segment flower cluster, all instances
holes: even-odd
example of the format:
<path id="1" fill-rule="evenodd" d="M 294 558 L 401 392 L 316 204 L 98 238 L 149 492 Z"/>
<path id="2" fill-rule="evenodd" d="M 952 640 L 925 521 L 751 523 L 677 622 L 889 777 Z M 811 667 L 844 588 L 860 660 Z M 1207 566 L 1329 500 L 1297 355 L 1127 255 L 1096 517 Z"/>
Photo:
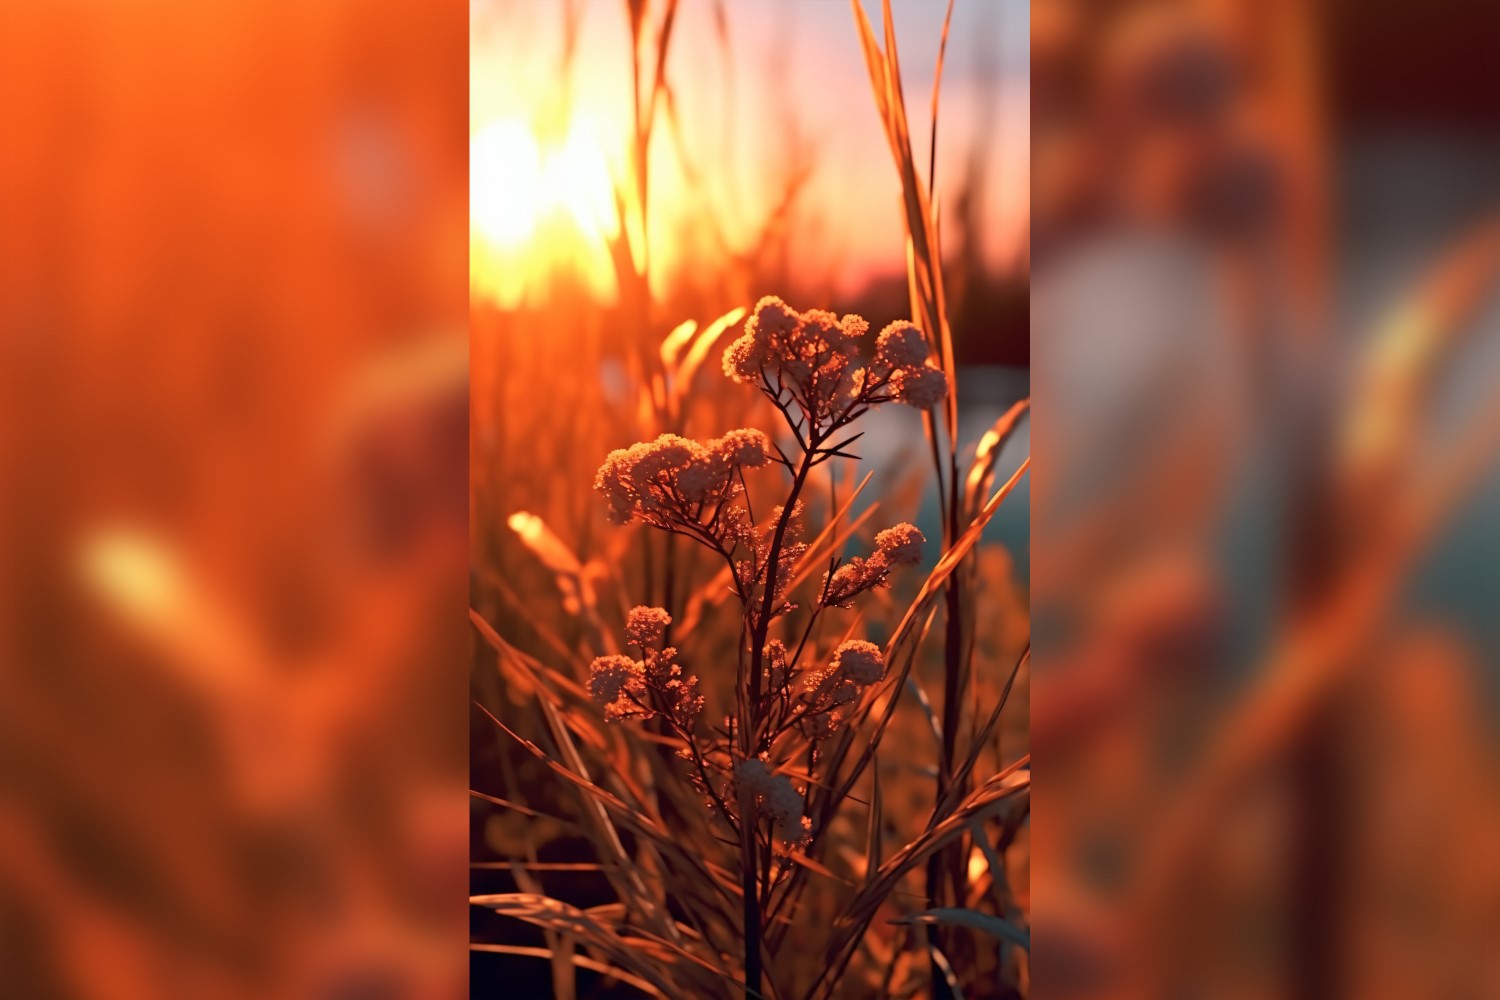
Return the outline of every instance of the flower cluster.
<path id="1" fill-rule="evenodd" d="M 756 827 L 741 860 L 751 870 L 757 867 L 756 849 L 805 844 L 813 834 L 803 794 L 787 775 L 775 773 L 779 761 L 806 760 L 809 772 L 816 768 L 824 741 L 847 722 L 864 695 L 886 675 L 882 649 L 864 639 L 846 639 L 823 659 L 815 628 L 819 615 L 829 607 L 848 607 L 859 594 L 886 585 L 895 567 L 920 563 L 925 539 L 915 526 L 904 522 L 877 533 L 872 554 L 831 566 L 795 644 L 770 634 L 776 619 L 794 612 L 793 583 L 809 552 L 802 494 L 814 466 L 840 455 L 859 437 L 833 434 L 878 404 L 897 401 L 928 409 L 944 399 L 950 387 L 943 371 L 930 362 L 927 336 L 910 323 L 895 322 L 873 337 L 865 319 L 818 310 L 798 313 L 776 297 L 760 300 L 740 337 L 724 353 L 724 371 L 731 379 L 757 387 L 780 411 L 797 448 L 754 429 L 732 430 L 717 439 L 699 442 L 670 433 L 608 454 L 594 481 L 614 523 L 640 522 L 696 540 L 714 552 L 732 572 L 732 590 L 742 607 L 735 711 L 705 736 L 693 729 L 704 704 L 696 678 L 684 676 L 670 642 L 668 609 L 638 606 L 627 615 L 626 636 L 639 657 L 612 655 L 594 659 L 587 688 L 609 719 L 658 718 L 683 742 L 677 756 L 691 765 L 693 786 L 731 827 L 748 822 Z M 752 515 L 745 471 L 774 462 L 784 466 L 792 481 L 783 503 L 758 522 Z"/>
<path id="2" fill-rule="evenodd" d="M 862 688 L 875 683 L 884 675 L 884 663 L 882 653 L 876 645 L 864 640 L 848 640 L 836 648 L 829 668 L 845 679 Z"/>
<path id="3" fill-rule="evenodd" d="M 772 691 L 785 690 L 792 675 L 788 659 L 788 651 L 781 639 L 769 639 L 764 649 L 763 664 L 763 673 L 766 689 Z"/>
<path id="4" fill-rule="evenodd" d="M 809 740 L 816 744 L 831 734 L 841 720 L 843 708 L 857 702 L 865 689 L 879 681 L 884 675 L 885 664 L 882 652 L 875 644 L 864 640 L 848 640 L 836 647 L 827 668 L 807 673 L 802 698 L 803 707 L 797 718 Z"/>
<path id="5" fill-rule="evenodd" d="M 671 618 L 664 609 L 651 607 L 638 606 L 630 611 L 627 616 L 626 631 L 628 641 L 637 647 L 646 648 L 662 640 L 667 626 L 671 623 Z"/>
<path id="6" fill-rule="evenodd" d="M 810 836 L 811 823 L 804 815 L 804 801 L 787 776 L 774 774 L 766 761 L 758 758 L 750 758 L 737 763 L 734 768 L 734 779 L 742 789 L 756 798 L 760 808 L 773 822 L 777 835 L 786 842 L 794 844 L 804 841 Z"/>
<path id="7" fill-rule="evenodd" d="M 786 527 L 771 586 L 773 591 L 770 607 L 770 618 L 789 613 L 796 607 L 787 601 L 787 595 L 795 569 L 810 547 L 803 541 L 805 505 L 801 500 L 795 502 L 786 521 Z M 751 583 L 765 587 L 774 529 L 769 528 L 744 540 L 750 558 L 739 560 L 736 565 L 737 578 L 748 588 Z M 777 506 L 772 513 L 771 524 L 776 524 L 783 518 L 784 506 Z M 758 619 L 759 604 L 753 601 L 750 613 L 752 622 Z"/>
<path id="8" fill-rule="evenodd" d="M 669 433 L 610 453 L 596 475 L 595 487 L 607 500 L 609 518 L 620 525 L 635 519 L 661 527 L 688 523 L 697 524 L 704 511 L 717 507 L 737 493 L 735 474 L 738 469 L 759 467 L 769 461 L 771 445 L 765 434 L 755 429 L 737 429 L 704 444 Z"/>
<path id="9" fill-rule="evenodd" d="M 921 560 L 921 547 L 926 539 L 913 524 L 902 522 L 878 533 L 875 540 L 876 550 L 867 558 L 855 557 L 829 574 L 825 574 L 822 595 L 822 606 L 849 607 L 855 597 L 867 591 L 888 585 L 890 571 L 896 565 L 916 565 Z"/>
<path id="10" fill-rule="evenodd" d="M 672 619 L 663 608 L 637 607 L 627 617 L 626 633 L 629 642 L 641 651 L 641 660 L 618 654 L 596 658 L 591 665 L 587 688 L 589 696 L 604 707 L 606 719 L 610 721 L 634 717 L 648 719 L 661 714 L 683 731 L 688 731 L 703 706 L 704 699 L 698 692 L 698 678 L 684 677 L 681 667 L 675 661 L 677 650 L 673 647 L 658 648 Z"/>
<path id="11" fill-rule="evenodd" d="M 902 522 L 878 533 L 875 539 L 877 550 L 893 565 L 917 565 L 921 559 L 921 547 L 926 539 L 915 526 L 907 522 Z"/>
<path id="12" fill-rule="evenodd" d="M 644 715 L 643 701 L 645 697 L 644 664 L 621 654 L 596 658 L 591 665 L 587 688 L 589 695 L 604 707 L 606 718 L 611 721 L 635 715 Z"/>
<path id="13" fill-rule="evenodd" d="M 872 405 L 893 400 L 926 409 L 943 400 L 948 390 L 946 374 L 928 362 L 928 345 L 921 331 L 906 321 L 889 324 L 877 337 L 872 350 L 868 344 L 869 323 L 855 314 L 839 317 L 822 309 L 798 313 L 776 296 L 762 297 L 745 326 L 745 333 L 725 350 L 723 365 L 725 374 L 737 381 L 753 383 L 781 406 L 788 395 L 799 407 L 810 431 L 819 433 L 852 420 Z"/>

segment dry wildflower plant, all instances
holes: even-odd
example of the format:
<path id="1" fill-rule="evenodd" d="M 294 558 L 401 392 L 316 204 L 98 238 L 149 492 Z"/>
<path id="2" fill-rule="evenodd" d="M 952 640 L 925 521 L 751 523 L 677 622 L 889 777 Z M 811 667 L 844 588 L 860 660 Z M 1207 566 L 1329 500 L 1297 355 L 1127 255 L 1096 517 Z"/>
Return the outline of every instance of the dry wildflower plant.
<path id="1" fill-rule="evenodd" d="M 861 317 L 794 311 L 778 298 L 763 298 L 724 355 L 724 375 L 759 391 L 783 418 L 779 439 L 749 427 L 703 442 L 669 433 L 608 454 L 594 480 L 610 522 L 641 525 L 696 544 L 709 554 L 735 604 L 732 650 L 722 641 L 713 660 L 692 662 L 672 644 L 673 615 L 663 607 L 637 606 L 624 615 L 625 651 L 595 655 L 582 685 L 526 656 L 477 618 L 482 633 L 538 692 L 556 752 L 521 739 L 534 755 L 584 793 L 584 823 L 613 857 L 601 858 L 619 898 L 601 912 L 583 911 L 534 891 L 476 896 L 472 902 L 539 924 L 554 937 L 591 950 L 593 967 L 647 992 L 665 996 L 831 996 L 878 990 L 913 953 L 893 938 L 881 951 L 865 932 L 908 874 L 958 838 L 979 836 L 1029 782 L 1018 761 L 959 795 L 990 746 L 1009 685 L 983 723 L 976 719 L 968 751 L 918 836 L 887 858 L 876 755 L 935 614 L 934 600 L 1024 469 L 976 508 L 972 524 L 939 559 L 884 648 L 856 635 L 859 616 L 832 637 L 818 626 L 922 563 L 926 539 L 914 525 L 900 522 L 875 533 L 869 553 L 841 558 L 852 532 L 839 526 L 855 497 L 816 533 L 803 494 L 815 469 L 837 458 L 853 461 L 854 421 L 874 407 L 897 401 L 921 409 L 941 404 L 948 391 L 948 375 L 930 363 L 926 338 L 910 323 L 895 322 L 874 337 Z M 962 923 L 1024 948 L 1025 931 L 996 915 L 965 907 L 915 908 L 886 914 L 890 921 Z M 990 486 L 1000 429 L 989 437 L 970 484 L 979 492 Z M 774 506 L 752 496 L 751 474 L 780 473 Z M 607 774 L 586 766 L 580 745 L 605 752 Z M 865 984 L 856 990 L 843 972 L 858 954 Z M 778 960 L 795 931 L 798 951 L 818 960 Z M 850 831 L 862 826 L 862 851 L 849 850 Z M 843 853 L 838 872 L 827 863 L 832 843 Z"/>
<path id="2" fill-rule="evenodd" d="M 694 784 L 740 843 L 748 982 L 758 982 L 762 914 L 793 869 L 768 859 L 805 843 L 813 835 L 803 789 L 794 787 L 788 769 L 815 783 L 821 748 L 886 670 L 881 649 L 856 638 L 839 644 L 824 667 L 809 669 L 804 658 L 820 612 L 830 607 L 848 607 L 861 593 L 886 584 L 894 566 L 919 563 L 923 535 L 908 523 L 880 532 L 875 552 L 842 565 L 833 555 L 800 636 L 771 637 L 772 623 L 796 609 L 788 598 L 794 568 L 807 553 L 800 496 L 812 467 L 845 453 L 858 434 L 835 440 L 862 412 L 892 400 L 932 406 L 946 394 L 946 375 L 926 363 L 926 342 L 911 324 L 895 323 L 882 332 L 865 361 L 860 354 L 869 326 L 862 318 L 814 311 L 800 316 L 774 296 L 760 301 L 741 336 L 724 354 L 725 374 L 758 387 L 781 412 L 797 446 L 790 457 L 760 431 L 740 428 L 704 445 L 671 435 L 610 454 L 594 484 L 607 500 L 612 520 L 641 522 L 701 543 L 726 563 L 742 615 L 735 712 L 706 737 L 693 730 L 703 703 L 696 677 L 683 677 L 672 647 L 657 648 L 670 619 L 664 609 L 639 607 L 631 612 L 626 631 L 644 659 L 615 655 L 595 659 L 588 688 L 610 719 L 660 717 L 683 744 L 678 754 L 692 763 Z M 756 524 L 743 471 L 775 460 L 792 476 L 788 494 L 764 528 Z"/>

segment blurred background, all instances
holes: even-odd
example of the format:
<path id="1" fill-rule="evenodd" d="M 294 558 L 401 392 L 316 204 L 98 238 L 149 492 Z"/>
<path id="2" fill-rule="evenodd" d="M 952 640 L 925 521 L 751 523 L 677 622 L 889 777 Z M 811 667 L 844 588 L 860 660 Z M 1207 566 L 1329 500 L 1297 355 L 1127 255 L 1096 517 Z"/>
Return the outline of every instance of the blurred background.
<path id="1" fill-rule="evenodd" d="M 1033 302 L 1038 459 L 1031 526 L 1036 665 L 1031 707 L 1038 785 L 1032 834 L 1038 996 L 1487 997 L 1500 991 L 1493 941 L 1500 924 L 1497 576 L 1500 559 L 1500 419 L 1494 388 L 1500 375 L 1500 11 L 1484 3 L 1073 2 L 1032 2 Z"/>
<path id="2" fill-rule="evenodd" d="M 0 595 L 0 989 L 9 997 L 457 997 L 465 993 L 464 911 L 467 298 L 466 12 L 457 5 L 382 1 L 75 4 L 15 0 L 0 7 Z"/>
<path id="3" fill-rule="evenodd" d="M 681 322 L 705 327 L 766 291 L 886 322 L 907 313 L 901 206 L 846 4 L 684 1 L 668 41 L 660 106 L 641 115 L 662 41 L 661 5 L 635 23 L 627 3 L 181 2 L 92 5 L 12 0 L 0 7 L 0 748 L 0 963 L 8 994 L 29 997 L 460 996 L 467 987 L 463 857 L 517 836 L 465 802 L 467 761 L 500 767 L 491 731 L 468 735 L 460 685 L 474 677 L 462 601 L 505 607 L 483 568 L 507 566 L 517 587 L 557 586 L 507 519 L 516 510 L 564 511 L 556 530 L 587 541 L 591 496 L 527 470 L 592 473 L 602 449 L 625 444 L 629 377 Z M 958 2 L 947 50 L 936 158 L 967 446 L 1036 378 L 1041 410 L 1035 496 L 996 517 L 988 574 L 996 657 L 1038 622 L 1030 734 L 1042 773 L 1030 859 L 1037 899 L 1034 986 L 1043 996 L 1487 996 L 1500 994 L 1496 681 L 1500 484 L 1495 474 L 1500 96 L 1497 9 L 1478 2 Z M 943 4 L 894 4 L 916 146 L 923 145 Z M 897 476 L 921 435 L 904 420 L 871 436 L 870 460 Z M 683 424 L 717 434 L 724 411 L 708 399 Z"/>

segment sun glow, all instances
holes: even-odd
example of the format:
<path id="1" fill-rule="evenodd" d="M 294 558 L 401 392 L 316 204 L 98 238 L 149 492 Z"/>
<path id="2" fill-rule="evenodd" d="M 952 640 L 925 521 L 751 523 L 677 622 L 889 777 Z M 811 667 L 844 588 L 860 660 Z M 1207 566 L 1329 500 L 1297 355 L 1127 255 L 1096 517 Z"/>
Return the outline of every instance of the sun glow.
<path id="1" fill-rule="evenodd" d="M 532 236 L 539 207 L 542 176 L 540 149 L 529 130 L 518 122 L 502 121 L 490 125 L 471 139 L 470 159 L 471 193 L 471 220 L 483 238 L 499 248 L 515 248 Z"/>
<path id="2" fill-rule="evenodd" d="M 476 289 L 508 306 L 518 303 L 530 285 L 561 274 L 572 274 L 597 296 L 613 296 L 615 289 L 608 243 L 617 232 L 612 177 L 597 130 L 589 118 L 575 116 L 557 141 L 547 141 L 519 120 L 503 119 L 487 124 L 471 137 L 471 239 L 473 279 Z"/>

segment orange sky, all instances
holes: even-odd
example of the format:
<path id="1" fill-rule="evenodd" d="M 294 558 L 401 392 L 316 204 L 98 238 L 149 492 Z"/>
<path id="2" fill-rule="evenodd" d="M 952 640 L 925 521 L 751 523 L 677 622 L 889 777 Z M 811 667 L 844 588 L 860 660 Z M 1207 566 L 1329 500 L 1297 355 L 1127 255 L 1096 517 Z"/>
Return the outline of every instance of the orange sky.
<path id="1" fill-rule="evenodd" d="M 804 215 L 792 251 L 794 268 L 828 277 L 840 291 L 853 290 L 874 274 L 904 270 L 904 242 L 897 176 L 875 110 L 851 9 L 842 2 L 796 4 L 749 0 L 724 5 L 730 46 L 727 55 L 717 39 L 711 2 L 688 0 L 679 7 L 667 68 L 690 160 L 731 243 L 748 241 L 779 196 L 786 176 L 800 154 L 811 155 L 815 166 L 800 203 Z M 630 114 L 630 44 L 624 4 L 580 1 L 575 69 L 568 80 L 560 73 L 565 4 L 486 0 L 471 5 L 471 194 L 476 234 L 473 254 L 477 288 L 494 292 L 479 275 L 507 274 L 514 295 L 522 264 L 546 239 L 563 240 L 603 292 L 613 287 L 594 218 L 610 219 L 609 176 L 622 177 Z M 952 200 L 976 134 L 992 137 L 983 206 L 986 262 L 997 271 L 1012 262 L 1024 240 L 1029 190 L 1028 12 L 1025 3 L 956 4 L 943 82 L 938 174 L 940 197 Z M 927 148 L 931 89 L 944 5 L 928 0 L 893 4 L 914 145 Z M 654 270 L 659 274 L 695 251 L 674 234 L 703 227 L 689 213 L 684 176 L 670 130 L 663 120 L 653 143 L 651 200 Z M 879 32 L 879 3 L 865 4 Z M 558 113 L 571 98 L 571 114 Z"/>

